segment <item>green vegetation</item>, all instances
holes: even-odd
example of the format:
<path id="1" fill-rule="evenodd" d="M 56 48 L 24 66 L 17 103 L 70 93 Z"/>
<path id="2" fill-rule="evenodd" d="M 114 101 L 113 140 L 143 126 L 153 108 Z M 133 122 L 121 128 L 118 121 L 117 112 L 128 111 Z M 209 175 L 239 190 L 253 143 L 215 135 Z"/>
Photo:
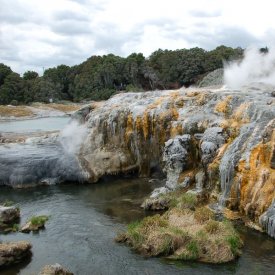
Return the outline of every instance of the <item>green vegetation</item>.
<path id="1" fill-rule="evenodd" d="M 44 215 L 40 216 L 35 216 L 31 217 L 30 222 L 33 225 L 39 227 L 43 227 L 45 224 L 47 220 L 48 222 L 49 217 Z"/>
<path id="2" fill-rule="evenodd" d="M 240 250 L 243 244 L 240 237 L 234 228 L 231 222 L 227 221 L 218 221 L 214 220 L 214 216 L 210 209 L 204 206 L 193 209 L 189 208 L 190 204 L 195 207 L 194 198 L 189 196 L 191 194 L 181 194 L 178 198 L 173 197 L 178 203 L 162 215 L 156 215 L 147 217 L 140 221 L 134 222 L 128 225 L 127 231 L 119 236 L 116 240 L 120 242 L 125 242 L 131 246 L 137 251 L 145 256 L 166 256 L 172 259 L 185 260 L 194 260 L 215 263 L 221 263 L 230 261 L 242 254 Z M 187 202 L 187 207 L 185 210 L 181 207 Z"/>
<path id="3" fill-rule="evenodd" d="M 220 46 L 210 52 L 200 48 L 182 49 L 173 51 L 160 49 L 154 52 L 146 59 L 142 53 L 134 53 L 125 58 L 110 54 L 102 56 L 92 56 L 82 63 L 78 65 L 71 67 L 64 65 L 60 65 L 56 67 L 47 69 L 41 77 L 34 71 L 26 71 L 21 78 L 19 74 L 14 72 L 7 66 L 0 62 L 0 104 L 27 104 L 34 101 L 47 102 L 51 100 L 55 102 L 61 100 L 69 100 L 77 102 L 85 99 L 94 100 L 104 100 L 108 98 L 118 91 L 142 91 L 158 89 L 172 89 L 193 84 L 200 80 L 205 74 L 223 66 L 223 61 L 228 61 L 242 58 L 243 54 L 243 50 L 239 48 L 234 49 L 230 47 Z"/>
<path id="4" fill-rule="evenodd" d="M 13 201 L 9 200 L 6 200 L 2 203 L 0 204 L 6 207 L 9 207 L 14 205 L 15 203 Z"/>

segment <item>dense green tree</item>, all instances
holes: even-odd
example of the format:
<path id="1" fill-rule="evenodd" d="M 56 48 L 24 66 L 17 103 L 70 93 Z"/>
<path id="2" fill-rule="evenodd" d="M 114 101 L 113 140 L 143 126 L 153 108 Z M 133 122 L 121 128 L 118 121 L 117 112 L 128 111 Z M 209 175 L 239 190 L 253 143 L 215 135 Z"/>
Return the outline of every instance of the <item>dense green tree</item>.
<path id="1" fill-rule="evenodd" d="M 23 75 L 23 79 L 26 80 L 31 80 L 35 79 L 39 77 L 38 73 L 34 71 L 26 71 Z"/>
<path id="2" fill-rule="evenodd" d="M 12 72 L 11 68 L 2 63 L 0 63 L 0 87 L 4 82 L 5 78 L 10 74 L 12 73 Z"/>
<path id="3" fill-rule="evenodd" d="M 19 74 L 13 72 L 9 74 L 8 74 L 5 79 L 3 85 L 1 85 L 0 90 L 0 103 L 3 104 L 10 104 L 12 100 L 15 100 L 19 102 L 19 103 L 23 103 L 24 101 L 24 94 L 26 90 L 26 85 L 25 81 L 21 78 Z"/>
<path id="4" fill-rule="evenodd" d="M 21 103 L 29 103 L 33 101 L 41 101 L 45 102 L 61 100 L 72 100 L 76 101 L 87 100 L 103 100 L 108 98 L 119 90 L 136 91 L 177 88 L 194 84 L 207 73 L 223 66 L 224 62 L 243 58 L 243 49 L 239 48 L 234 49 L 222 45 L 211 51 L 206 51 L 200 48 L 183 49 L 175 50 L 164 50 L 160 49 L 154 52 L 146 59 L 142 53 L 133 53 L 125 58 L 111 54 L 100 56 L 92 56 L 82 63 L 78 65 L 71 67 L 64 65 L 60 65 L 56 67 L 47 69 L 41 78 L 35 71 L 29 71 L 25 72 L 22 78 L 8 67 L 0 62 L 0 103 L 5 104 L 9 104 L 13 99 Z M 263 48 L 259 50 L 265 53 L 267 48 Z"/>

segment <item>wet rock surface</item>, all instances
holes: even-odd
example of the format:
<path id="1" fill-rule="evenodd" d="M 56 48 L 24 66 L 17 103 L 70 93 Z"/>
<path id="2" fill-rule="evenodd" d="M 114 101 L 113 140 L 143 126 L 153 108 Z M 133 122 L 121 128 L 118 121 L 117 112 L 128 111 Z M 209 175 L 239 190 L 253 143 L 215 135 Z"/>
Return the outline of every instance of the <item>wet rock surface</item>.
<path id="1" fill-rule="evenodd" d="M 0 268 L 1 268 L 14 264 L 19 263 L 25 259 L 25 258 L 30 257 L 31 253 L 31 244 L 28 242 L 22 241 L 17 242 L 1 243 L 0 244 Z"/>
<path id="2" fill-rule="evenodd" d="M 41 269 L 41 270 L 38 275 L 73 275 L 73 273 L 61 266 L 61 265 L 57 263 L 52 265 L 47 265 Z"/>
<path id="3" fill-rule="evenodd" d="M 15 206 L 8 206 L 10 207 L 2 206 L 0 204 L 0 221 L 5 224 L 11 224 L 17 221 L 20 217 L 20 209 Z"/>

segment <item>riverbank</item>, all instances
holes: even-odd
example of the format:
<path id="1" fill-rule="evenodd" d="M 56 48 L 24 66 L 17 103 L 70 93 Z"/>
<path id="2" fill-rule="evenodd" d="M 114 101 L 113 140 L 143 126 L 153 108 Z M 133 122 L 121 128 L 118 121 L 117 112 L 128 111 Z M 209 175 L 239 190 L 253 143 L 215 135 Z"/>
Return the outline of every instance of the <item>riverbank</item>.
<path id="1" fill-rule="evenodd" d="M 27 106 L 22 105 L 18 106 L 8 105 L 0 105 L 0 121 L 22 120 L 31 119 L 41 117 L 60 116 L 69 115 L 73 113 L 82 107 L 83 107 L 83 104 L 69 103 L 64 104 L 52 103 L 47 104 L 43 103 L 33 103 Z"/>

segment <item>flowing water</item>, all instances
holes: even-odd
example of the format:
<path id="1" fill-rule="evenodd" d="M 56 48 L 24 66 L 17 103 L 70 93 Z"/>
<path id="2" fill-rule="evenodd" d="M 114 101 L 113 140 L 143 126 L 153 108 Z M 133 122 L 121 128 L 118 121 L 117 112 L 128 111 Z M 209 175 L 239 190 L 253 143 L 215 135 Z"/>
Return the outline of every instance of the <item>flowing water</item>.
<path id="1" fill-rule="evenodd" d="M 141 218 L 148 214 L 140 208 L 141 200 L 152 191 L 157 185 L 149 183 L 147 179 L 141 179 L 125 178 L 89 185 L 72 184 L 68 185 L 45 186 L 28 189 L 20 189 L 14 190 L 2 187 L 0 195 L 0 201 L 11 200 L 19 204 L 21 211 L 21 224 L 33 215 L 50 215 L 50 219 L 46 224 L 46 229 L 36 234 L 14 233 L 0 236 L 2 241 L 29 240 L 33 245 L 33 254 L 32 259 L 20 265 L 0 271 L 0 274 L 9 275 L 18 273 L 27 275 L 36 274 L 46 264 L 60 263 L 76 274 L 186 274 L 274 274 L 275 266 L 275 242 L 266 235 L 241 227 L 239 229 L 245 241 L 245 245 L 242 256 L 238 260 L 227 264 L 215 265 L 186 262 L 174 262 L 159 258 L 153 258 L 147 259 L 135 253 L 128 247 L 118 244 L 113 241 L 117 233 L 125 229 L 127 223 Z"/>

